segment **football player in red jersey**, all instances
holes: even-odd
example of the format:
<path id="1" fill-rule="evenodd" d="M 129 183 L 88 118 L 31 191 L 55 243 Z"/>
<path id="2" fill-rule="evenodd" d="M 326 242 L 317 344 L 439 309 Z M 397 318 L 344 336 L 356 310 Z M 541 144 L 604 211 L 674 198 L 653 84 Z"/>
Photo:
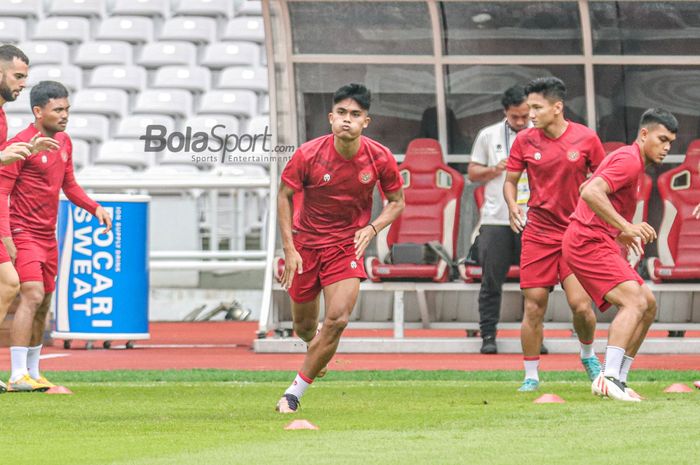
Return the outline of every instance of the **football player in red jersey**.
<path id="1" fill-rule="evenodd" d="M 335 353 L 342 333 L 347 324 L 359 293 L 360 281 L 366 278 L 363 255 L 371 240 L 400 215 L 404 207 L 402 183 L 394 156 L 386 147 L 361 134 L 369 124 L 370 91 L 361 84 L 348 84 L 334 93 L 332 111 L 328 115 L 332 133 L 312 140 L 300 146 L 284 169 L 278 199 L 278 216 L 285 256 L 285 267 L 281 281 L 291 297 L 295 333 L 309 344 L 305 359 L 295 379 L 276 405 L 277 412 L 288 413 L 297 411 L 300 398 L 316 377 L 325 373 L 325 368 Z M 378 182 L 388 201 L 378 218 L 371 219 L 372 194 Z M 319 296 L 323 291 L 325 301 L 325 320 L 318 330 Z M 293 205 L 293 196 L 298 192 L 304 193 L 301 205 Z"/>
<path id="2" fill-rule="evenodd" d="M 563 257 L 580 282 L 603 312 L 613 304 L 619 308 L 609 328 L 604 371 L 592 383 L 592 393 L 618 400 L 635 402 L 641 400 L 640 396 L 627 386 L 627 376 L 634 358 L 656 316 L 656 300 L 648 286 L 620 252 L 620 244 L 642 256 L 642 245 L 657 239 L 657 234 L 647 222 L 631 224 L 636 209 L 637 195 L 644 179 L 646 165 L 660 164 L 669 151 L 678 131 L 678 120 L 667 110 L 653 108 L 646 111 L 641 117 L 637 139 L 633 144 L 622 147 L 609 155 L 582 188 L 581 196 L 563 240 Z"/>
<path id="3" fill-rule="evenodd" d="M 15 101 L 25 86 L 28 75 L 29 59 L 20 49 L 13 45 L 5 44 L 0 47 L 0 164 L 8 165 L 20 160 L 24 160 L 34 150 L 53 147 L 55 142 L 48 138 L 35 139 L 29 142 L 6 143 L 8 126 L 6 116 L 3 107 L 5 103 Z M 0 243 L 0 324 L 3 321 L 19 289 L 19 279 L 10 257 L 4 245 Z M 5 384 L 0 380 L 0 394 L 6 390 Z"/>
<path id="4" fill-rule="evenodd" d="M 556 284 L 561 283 L 573 313 L 573 323 L 581 345 L 580 358 L 590 380 L 597 378 L 601 365 L 593 350 L 596 319 L 588 295 L 561 257 L 562 238 L 579 196 L 579 189 L 589 174 L 598 167 L 605 155 L 601 142 L 594 131 L 582 125 L 566 120 L 564 116 L 565 84 L 556 76 L 534 79 L 525 88 L 533 127 L 519 132 L 514 142 L 508 159 L 506 180 L 504 184 L 504 197 L 509 207 L 511 228 L 517 232 L 522 232 L 521 271 L 520 284 L 524 297 L 524 313 L 521 329 L 521 340 L 524 358 L 525 378 L 518 391 L 533 391 L 539 388 L 538 366 L 543 334 L 543 324 L 549 293 Z M 527 171 L 530 190 L 527 221 L 525 226 L 522 208 L 517 204 L 517 185 L 521 172 Z"/>
<path id="5" fill-rule="evenodd" d="M 72 146 L 70 138 L 65 132 L 69 111 L 68 92 L 62 84 L 52 81 L 43 81 L 31 88 L 30 99 L 35 121 L 13 138 L 10 142 L 28 142 L 48 138 L 55 142 L 50 149 L 40 151 L 0 170 L 0 235 L 9 255 L 13 257 L 20 284 L 20 297 L 11 333 L 11 354 L 12 372 L 7 391 L 23 391 L 44 390 L 54 386 L 39 372 L 39 360 L 42 338 L 56 277 L 58 256 L 55 232 L 60 190 L 72 202 L 97 217 L 107 232 L 111 227 L 111 218 L 104 208 L 89 198 L 75 180 L 72 161 Z"/>

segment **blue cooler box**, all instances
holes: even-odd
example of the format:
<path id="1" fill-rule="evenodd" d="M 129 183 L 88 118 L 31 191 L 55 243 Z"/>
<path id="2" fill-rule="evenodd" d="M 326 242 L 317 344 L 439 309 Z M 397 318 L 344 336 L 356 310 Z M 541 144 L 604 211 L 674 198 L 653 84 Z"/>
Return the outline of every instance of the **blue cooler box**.
<path id="1" fill-rule="evenodd" d="M 103 194 L 90 196 L 102 205 L 111 215 L 113 222 L 112 230 L 107 234 L 102 234 L 103 227 L 96 218 L 64 198 L 60 200 L 57 229 L 58 237 L 59 259 L 57 283 L 53 304 L 55 327 L 52 337 L 69 341 L 73 339 L 110 341 L 118 339 L 130 341 L 149 338 L 148 312 L 149 294 L 149 281 L 148 212 L 150 197 L 145 195 L 121 195 Z"/>

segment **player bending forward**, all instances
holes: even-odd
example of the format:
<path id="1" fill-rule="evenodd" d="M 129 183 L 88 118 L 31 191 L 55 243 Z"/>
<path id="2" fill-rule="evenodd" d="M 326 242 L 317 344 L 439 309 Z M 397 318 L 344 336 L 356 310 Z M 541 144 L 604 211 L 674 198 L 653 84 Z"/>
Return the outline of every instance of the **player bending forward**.
<path id="1" fill-rule="evenodd" d="M 658 236 L 648 223 L 631 224 L 636 205 L 636 197 L 642 183 L 646 165 L 662 163 L 676 137 L 678 122 L 672 114 L 662 109 L 649 109 L 641 117 L 637 139 L 633 144 L 620 148 L 606 157 L 589 181 L 585 184 L 563 241 L 563 256 L 582 285 L 603 312 L 612 305 L 618 306 L 618 312 L 610 326 L 605 357 L 604 371 L 592 382 L 592 393 L 618 400 L 636 402 L 642 399 L 627 385 L 627 377 L 634 358 L 639 349 L 656 314 L 656 300 L 650 289 L 622 255 L 620 244 L 642 255 L 642 243 L 647 244 Z"/>
<path id="2" fill-rule="evenodd" d="M 365 249 L 373 238 L 400 215 L 404 207 L 404 202 L 401 178 L 393 155 L 387 148 L 360 134 L 369 124 L 370 92 L 364 85 L 351 84 L 338 89 L 334 95 L 332 111 L 328 116 L 333 133 L 307 142 L 297 150 L 283 172 L 278 201 L 278 216 L 285 256 L 285 267 L 281 281 L 291 297 L 294 331 L 309 345 L 304 361 L 295 379 L 278 402 L 276 409 L 283 414 L 297 411 L 300 399 L 313 380 L 322 373 L 336 351 L 341 336 L 358 297 L 360 281 L 366 278 L 363 256 Z M 388 201 L 380 215 L 370 222 L 373 190 L 378 181 Z M 325 318 L 321 329 L 317 332 L 319 312 L 319 295 L 323 290 L 325 303 Z M 303 192 L 303 200 L 300 205 L 292 205 L 295 192 Z"/>

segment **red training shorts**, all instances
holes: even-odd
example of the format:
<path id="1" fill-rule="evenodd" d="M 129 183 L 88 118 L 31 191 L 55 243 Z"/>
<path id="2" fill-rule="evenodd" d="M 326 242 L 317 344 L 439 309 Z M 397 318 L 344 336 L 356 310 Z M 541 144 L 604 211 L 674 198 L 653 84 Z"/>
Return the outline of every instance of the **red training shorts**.
<path id="1" fill-rule="evenodd" d="M 302 274 L 295 274 L 291 286 L 288 291 L 293 302 L 302 303 L 313 300 L 323 288 L 336 282 L 351 278 L 358 278 L 362 280 L 367 278 L 364 266 L 364 259 L 356 260 L 355 251 L 354 243 L 342 245 L 335 245 L 322 248 L 308 248 L 295 244 L 302 259 Z"/>
<path id="2" fill-rule="evenodd" d="M 601 311 L 606 310 L 612 305 L 605 300 L 605 295 L 621 283 L 628 281 L 635 281 L 643 286 L 644 281 L 623 256 L 619 245 L 614 238 L 602 232 L 592 230 L 573 221 L 565 233 L 563 243 L 563 257 L 583 287 Z"/>
<path id="3" fill-rule="evenodd" d="M 55 239 L 48 239 L 38 238 L 27 233 L 23 232 L 12 237 L 17 250 L 17 254 L 15 262 L 15 268 L 17 272 L 21 283 L 34 281 L 43 282 L 45 294 L 55 291 L 55 283 L 57 272 L 58 258 L 57 243 Z"/>
<path id="4" fill-rule="evenodd" d="M 520 266 L 520 285 L 521 289 L 533 288 L 550 288 L 561 282 L 573 272 L 562 258 L 561 242 L 557 241 L 543 241 L 539 238 L 527 233 L 529 232 L 527 226 L 522 234 Z"/>

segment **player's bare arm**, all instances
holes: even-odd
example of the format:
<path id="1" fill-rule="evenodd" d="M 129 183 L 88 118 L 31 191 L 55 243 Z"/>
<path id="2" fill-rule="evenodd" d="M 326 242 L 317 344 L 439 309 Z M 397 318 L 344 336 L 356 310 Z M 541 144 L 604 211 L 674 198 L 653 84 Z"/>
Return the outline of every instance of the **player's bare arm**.
<path id="1" fill-rule="evenodd" d="M 383 229 L 397 219 L 405 207 L 403 188 L 391 193 L 385 193 L 386 197 L 388 201 L 380 215 L 360 230 L 356 231 L 354 239 L 356 257 L 359 261 L 367 247 L 373 238 Z"/>
<path id="2" fill-rule="evenodd" d="M 496 166 L 488 166 L 473 162 L 469 162 L 468 173 L 469 180 L 473 182 L 480 182 L 485 183 L 497 177 L 506 170 L 507 159 L 503 159 Z"/>
<path id="3" fill-rule="evenodd" d="M 517 202 L 517 184 L 523 171 L 507 171 L 503 189 L 504 198 L 508 206 L 509 212 L 510 227 L 514 232 L 519 233 L 523 231 L 524 227 L 524 212 Z"/>
<path id="4" fill-rule="evenodd" d="M 296 249 L 293 242 L 292 228 L 293 208 L 292 200 L 293 200 L 294 191 L 282 181 L 279 191 L 277 200 L 278 208 L 278 219 L 285 257 L 285 268 L 281 279 L 281 283 L 284 289 L 290 289 L 295 273 L 301 274 L 303 270 L 302 258 Z"/>
<path id="5" fill-rule="evenodd" d="M 8 165 L 16 162 L 25 159 L 32 154 L 32 148 L 31 144 L 23 142 L 16 142 L 4 148 L 0 154 L 0 163 L 3 165 Z"/>
<path id="6" fill-rule="evenodd" d="M 655 231 L 648 223 L 644 222 L 637 224 L 628 223 L 615 209 L 607 196 L 611 191 L 610 187 L 604 179 L 599 176 L 590 180 L 584 188 L 581 194 L 581 198 L 587 203 L 593 212 L 609 224 L 621 231 L 618 241 L 630 243 L 631 238 L 640 238 L 645 244 L 655 240 L 657 236 Z"/>

